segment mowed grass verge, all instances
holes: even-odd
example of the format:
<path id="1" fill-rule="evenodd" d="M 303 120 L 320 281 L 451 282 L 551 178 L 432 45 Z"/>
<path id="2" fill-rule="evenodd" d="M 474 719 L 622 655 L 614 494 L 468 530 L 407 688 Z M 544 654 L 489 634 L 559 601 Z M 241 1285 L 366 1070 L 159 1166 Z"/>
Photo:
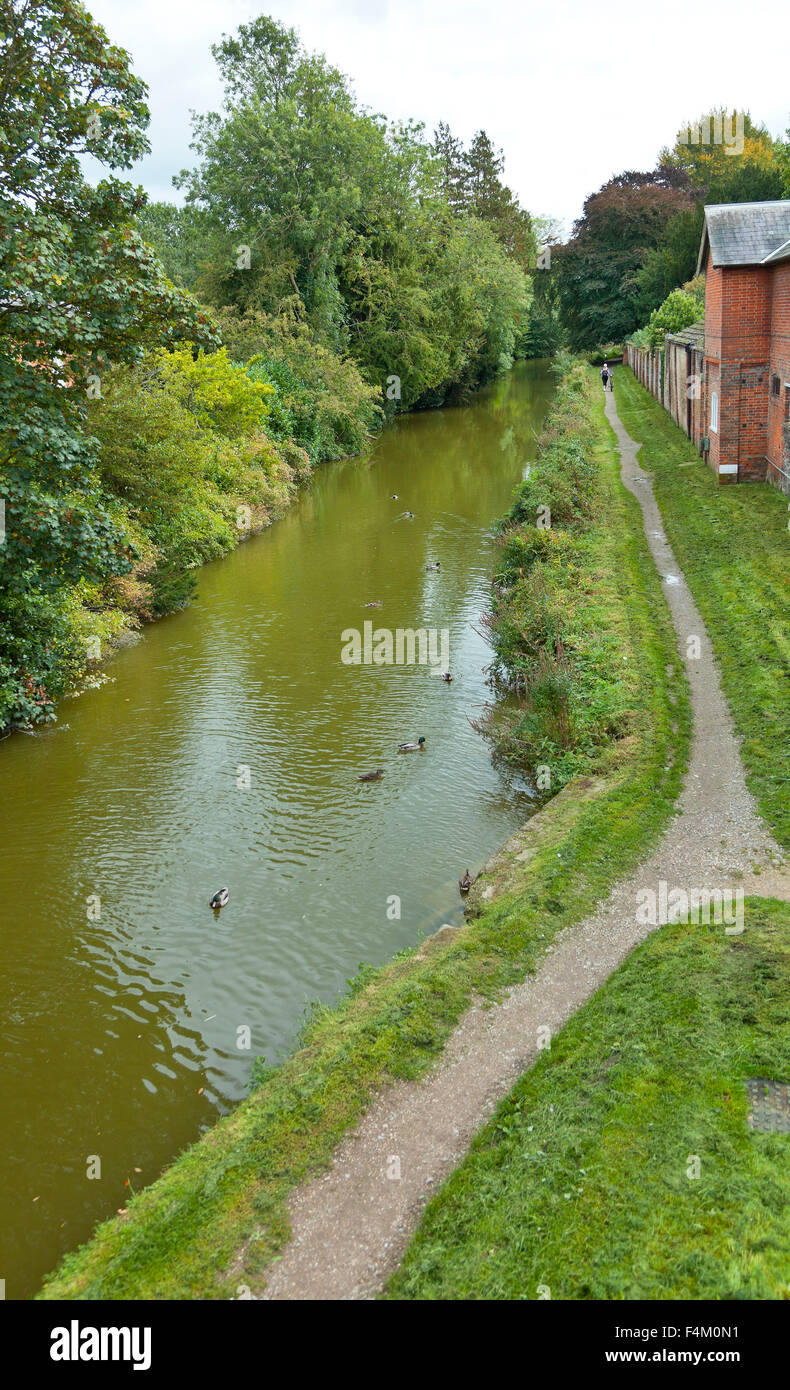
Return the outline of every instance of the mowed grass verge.
<path id="1" fill-rule="evenodd" d="M 790 1299 L 790 1134 L 755 1132 L 748 1127 L 746 1077 L 790 1083 L 790 906 L 773 900 L 749 899 L 742 935 L 726 936 L 723 926 L 671 925 L 653 933 L 569 1022 L 502 1104 L 463 1162 L 430 1205 L 387 1294 L 393 1299 L 718 1300 Z"/>
<path id="2" fill-rule="evenodd" d="M 622 369 L 617 377 L 616 398 L 619 415 L 632 438 L 643 442 L 638 461 L 650 471 L 668 538 L 706 625 L 721 672 L 724 691 L 740 735 L 748 785 L 780 843 L 790 848 L 790 541 L 788 499 L 767 484 L 719 485 L 712 471 L 700 460 L 688 467 L 678 467 L 695 459 L 694 447 L 628 369 Z"/>
<path id="3" fill-rule="evenodd" d="M 316 1010 L 305 1029 L 300 1046 L 280 1067 L 273 1068 L 248 1100 L 177 1159 L 155 1183 L 130 1200 L 126 1214 L 104 1222 L 85 1246 L 67 1257 L 39 1296 L 50 1299 L 161 1299 L 237 1297 L 240 1285 L 262 1290 L 266 1267 L 289 1237 L 286 1203 L 290 1190 L 325 1167 L 337 1142 L 364 1112 L 374 1092 L 393 1079 L 417 1077 L 435 1061 L 455 1024 L 474 998 L 494 999 L 503 988 L 532 972 L 555 932 L 587 914 L 616 880 L 635 866 L 659 837 L 673 808 L 686 763 L 690 722 L 688 696 L 669 615 L 644 538 L 638 505 L 619 483 L 619 460 L 598 392 L 589 396 L 602 495 L 601 518 L 580 579 L 590 593 L 586 620 L 613 636 L 607 649 L 630 693 L 626 736 L 600 751 L 591 792 L 589 777 L 543 809 L 540 845 L 514 885 L 461 931 L 451 945 L 404 952 L 383 969 L 363 971 L 339 1005 Z"/>

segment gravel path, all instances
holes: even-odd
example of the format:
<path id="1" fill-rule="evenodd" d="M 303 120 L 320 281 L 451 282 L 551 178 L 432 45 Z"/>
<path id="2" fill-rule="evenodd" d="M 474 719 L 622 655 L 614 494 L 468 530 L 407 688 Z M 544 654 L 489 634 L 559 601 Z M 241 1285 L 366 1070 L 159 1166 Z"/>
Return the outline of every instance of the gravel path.
<path id="1" fill-rule="evenodd" d="M 618 418 L 613 395 L 606 394 L 606 413 L 619 438 L 623 482 L 640 502 L 648 542 L 663 582 L 691 688 L 694 725 L 689 771 L 672 824 L 656 852 L 631 879 L 620 883 L 594 914 L 558 935 L 536 974 L 512 990 L 494 1009 L 473 1007 L 465 1014 L 434 1069 L 420 1082 L 397 1083 L 378 1094 L 355 1131 L 339 1145 L 330 1172 L 295 1192 L 289 1206 L 293 1237 L 270 1274 L 263 1300 L 356 1300 L 373 1298 L 397 1265 L 419 1221 L 424 1203 L 464 1157 L 472 1137 L 534 1058 L 547 1029 L 554 1034 L 651 929 L 636 918 L 639 890 L 659 891 L 660 881 L 686 892 L 743 888 L 746 893 L 790 899 L 790 879 L 782 853 L 760 818 L 746 786 L 738 747 L 705 628 L 667 541 L 649 477 L 636 462 L 637 449 Z M 699 659 L 686 659 L 689 637 L 700 638 Z"/>

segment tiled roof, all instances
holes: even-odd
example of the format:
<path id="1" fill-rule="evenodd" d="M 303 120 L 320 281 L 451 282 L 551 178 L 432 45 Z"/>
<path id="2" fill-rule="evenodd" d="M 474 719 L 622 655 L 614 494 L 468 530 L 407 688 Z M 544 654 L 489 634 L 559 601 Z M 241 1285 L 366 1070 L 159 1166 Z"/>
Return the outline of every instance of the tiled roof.
<path id="1" fill-rule="evenodd" d="M 790 240 L 790 200 L 719 205 L 705 207 L 705 225 L 699 254 L 698 273 L 704 266 L 706 247 L 710 245 L 714 266 L 760 265 L 766 263 L 770 258 L 781 259 L 780 250 L 787 251 L 786 243 Z"/>
<path id="2" fill-rule="evenodd" d="M 704 340 L 704 321 L 699 321 L 676 333 L 667 336 L 673 341 L 687 343 L 692 345 L 702 347 Z"/>

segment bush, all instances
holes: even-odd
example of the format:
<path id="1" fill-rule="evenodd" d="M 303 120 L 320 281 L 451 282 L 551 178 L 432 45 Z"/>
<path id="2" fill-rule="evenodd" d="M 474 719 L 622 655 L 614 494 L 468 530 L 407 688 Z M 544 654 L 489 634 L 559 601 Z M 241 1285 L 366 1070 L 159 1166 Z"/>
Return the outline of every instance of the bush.
<path id="1" fill-rule="evenodd" d="M 175 587 L 173 569 L 184 570 L 230 551 L 239 540 L 238 508 L 249 508 L 252 529 L 259 529 L 287 506 L 299 478 L 310 472 L 309 459 L 291 440 L 281 447 L 267 432 L 275 391 L 230 362 L 226 351 L 195 356 L 186 348 L 173 353 L 152 352 L 137 369 L 115 368 L 103 382 L 103 399 L 92 406 L 90 424 L 100 444 L 101 483 L 124 505 L 128 527 L 137 526 L 147 540 L 150 557 L 167 577 L 154 581 L 158 613 L 167 593 L 181 601 L 188 592 L 188 583 Z"/>
<path id="2" fill-rule="evenodd" d="M 607 628 L 608 614 L 596 608 L 597 570 L 602 507 L 590 378 L 583 363 L 561 352 L 556 362 L 561 381 L 541 438 L 537 461 L 516 491 L 511 508 L 498 531 L 501 556 L 494 582 L 492 609 L 486 621 L 495 655 L 491 670 L 494 683 L 517 694 L 522 706 L 515 714 L 492 708 L 476 724 L 504 758 L 532 773 L 543 763 L 551 767 L 551 795 L 578 773 L 594 767 L 603 747 L 627 732 L 630 702 L 615 655 L 621 644 Z"/>
<path id="3" fill-rule="evenodd" d="M 151 600 L 153 615 L 160 616 L 184 608 L 191 602 L 197 591 L 197 581 L 193 571 L 180 569 L 172 564 L 164 564 L 156 569 L 151 577 Z"/>
<path id="4" fill-rule="evenodd" d="M 652 313 L 647 325 L 647 334 L 649 345 L 653 347 L 663 346 L 665 334 L 678 333 L 699 320 L 701 313 L 699 297 L 680 288 L 671 292 L 660 306 Z"/>
<path id="5" fill-rule="evenodd" d="M 21 727 L 54 721 L 54 702 L 65 689 L 64 662 L 60 655 L 68 649 L 68 629 L 65 596 L 28 591 L 20 595 L 7 596 L 0 619 L 0 729 L 9 726 Z"/>
<path id="6" fill-rule="evenodd" d="M 304 323 L 249 310 L 242 315 L 234 309 L 223 309 L 215 315 L 229 355 L 239 364 L 245 364 L 249 380 L 268 389 L 268 432 L 279 443 L 293 440 L 315 463 L 361 453 L 368 445 L 371 433 L 380 427 L 383 417 L 381 390 L 366 383 L 354 362 L 321 344 Z"/>

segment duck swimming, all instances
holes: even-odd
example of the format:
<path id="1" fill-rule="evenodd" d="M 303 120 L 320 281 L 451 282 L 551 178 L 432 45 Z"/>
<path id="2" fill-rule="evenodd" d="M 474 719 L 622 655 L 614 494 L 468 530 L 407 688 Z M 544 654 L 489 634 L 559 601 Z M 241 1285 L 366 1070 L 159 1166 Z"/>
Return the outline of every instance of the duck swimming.
<path id="1" fill-rule="evenodd" d="M 459 887 L 461 894 L 465 894 L 469 892 L 475 880 L 470 874 L 469 870 L 467 868 L 463 877 L 459 881 Z"/>
<path id="2" fill-rule="evenodd" d="M 377 769 L 377 770 L 364 774 L 358 775 L 357 780 L 361 782 L 372 782 L 380 780 L 384 774 L 384 769 Z"/>
<path id="3" fill-rule="evenodd" d="M 405 753 L 412 751 L 421 751 L 425 748 L 426 740 L 422 735 L 416 742 L 405 742 L 398 745 L 398 752 Z"/>
<path id="4" fill-rule="evenodd" d="M 217 891 L 210 900 L 209 906 L 216 911 L 227 905 L 229 898 L 229 891 L 226 886 Z"/>
<path id="5" fill-rule="evenodd" d="M 442 680 L 447 683 L 451 683 L 453 679 L 452 674 L 448 671 L 443 673 L 442 674 Z"/>
<path id="6" fill-rule="evenodd" d="M 433 571 L 439 571 L 441 566 L 439 561 L 427 564 L 425 567 L 426 572 Z"/>

